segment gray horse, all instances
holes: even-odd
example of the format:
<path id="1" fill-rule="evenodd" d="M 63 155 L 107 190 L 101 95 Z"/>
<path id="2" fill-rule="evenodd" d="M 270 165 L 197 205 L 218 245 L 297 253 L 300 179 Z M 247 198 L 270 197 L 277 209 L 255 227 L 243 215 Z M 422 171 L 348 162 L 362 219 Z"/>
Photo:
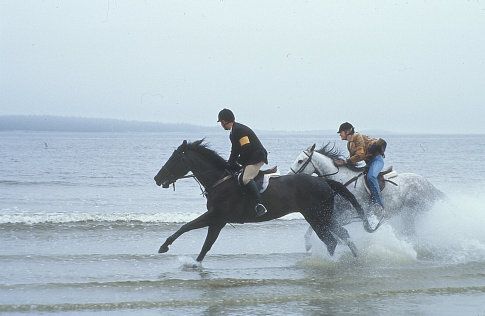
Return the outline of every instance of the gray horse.
<path id="1" fill-rule="evenodd" d="M 416 212 L 429 210 L 437 200 L 444 198 L 444 194 L 423 177 L 413 173 L 399 173 L 393 172 L 388 174 L 389 179 L 381 193 L 385 207 L 383 217 L 391 218 L 399 213 L 402 217 L 405 231 L 410 232 L 414 229 L 414 221 Z M 357 168 L 353 166 L 344 166 L 338 167 L 333 163 L 333 159 L 343 159 L 343 154 L 329 142 L 317 151 L 314 145 L 301 152 L 290 167 L 289 174 L 301 173 L 308 174 L 316 174 L 321 177 L 339 182 L 346 185 L 364 208 L 369 207 L 370 196 L 366 187 L 362 168 Z M 336 200 L 336 214 L 339 225 L 345 225 L 360 218 L 346 201 Z M 308 239 L 311 233 L 311 228 L 307 233 L 307 250 L 311 247 L 308 243 Z"/>

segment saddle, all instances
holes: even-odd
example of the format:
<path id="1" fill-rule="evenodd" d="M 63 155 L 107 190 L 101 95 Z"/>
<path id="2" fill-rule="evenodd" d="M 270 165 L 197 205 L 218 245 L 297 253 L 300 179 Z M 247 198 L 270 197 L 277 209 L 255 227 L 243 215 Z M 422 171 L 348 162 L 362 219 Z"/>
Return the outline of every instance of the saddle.
<path id="1" fill-rule="evenodd" d="M 393 167 L 392 166 L 387 169 L 383 171 L 380 172 L 377 178 L 378 180 L 380 191 L 383 191 L 387 182 L 389 182 L 397 186 L 397 184 L 391 180 L 388 179 L 390 179 L 398 176 L 397 172 L 393 171 Z M 368 178 L 367 177 L 367 173 L 365 173 L 365 186 L 368 193 L 370 194 Z"/>
<path id="2" fill-rule="evenodd" d="M 260 170 L 258 174 L 254 179 L 255 182 L 261 194 L 262 193 L 267 189 L 267 188 L 269 184 L 269 179 L 273 177 L 279 177 L 280 175 L 277 166 L 275 166 L 269 169 L 261 170 Z M 241 171 L 238 175 L 238 182 L 242 187 L 242 173 Z"/>

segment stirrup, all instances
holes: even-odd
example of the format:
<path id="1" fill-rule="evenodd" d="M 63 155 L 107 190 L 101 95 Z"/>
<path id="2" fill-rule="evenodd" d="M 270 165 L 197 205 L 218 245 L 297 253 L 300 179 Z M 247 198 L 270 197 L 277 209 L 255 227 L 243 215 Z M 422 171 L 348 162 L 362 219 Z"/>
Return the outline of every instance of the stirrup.
<path id="1" fill-rule="evenodd" d="M 267 212 L 267 210 L 263 204 L 259 203 L 255 206 L 256 216 L 259 217 L 265 215 Z"/>

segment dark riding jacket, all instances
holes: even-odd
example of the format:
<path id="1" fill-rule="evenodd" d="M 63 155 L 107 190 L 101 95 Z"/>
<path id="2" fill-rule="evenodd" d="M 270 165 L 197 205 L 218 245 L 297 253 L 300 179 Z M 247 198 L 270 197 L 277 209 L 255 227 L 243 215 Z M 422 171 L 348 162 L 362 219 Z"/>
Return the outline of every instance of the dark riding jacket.
<path id="1" fill-rule="evenodd" d="M 267 158 L 267 152 L 254 132 L 248 127 L 240 123 L 234 122 L 230 134 L 230 138 L 232 145 L 230 157 L 228 161 L 229 165 L 235 163 L 236 161 L 243 166 L 255 164 L 261 162 L 268 163 Z"/>

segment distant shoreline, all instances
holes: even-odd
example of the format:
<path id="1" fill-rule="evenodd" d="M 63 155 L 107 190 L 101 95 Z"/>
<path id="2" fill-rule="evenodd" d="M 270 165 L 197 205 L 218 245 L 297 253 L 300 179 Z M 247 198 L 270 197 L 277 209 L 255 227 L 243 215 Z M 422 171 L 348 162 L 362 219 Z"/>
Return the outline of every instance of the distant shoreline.
<path id="1" fill-rule="evenodd" d="M 53 116 L 22 115 L 0 116 L 0 131 L 28 131 L 51 132 L 178 132 L 217 131 L 216 127 L 207 127 L 188 124 L 175 124 L 154 122 L 128 121 L 113 119 L 91 118 Z"/>
<path id="2" fill-rule="evenodd" d="M 205 126 L 182 123 L 170 123 L 139 121 L 131 121 L 115 119 L 97 118 L 69 117 L 45 115 L 0 115 L 0 132 L 12 132 L 16 131 L 33 132 L 81 132 L 85 133 L 114 132 L 124 133 L 125 132 L 142 132 L 163 133 L 190 132 L 213 133 L 220 132 L 220 126 Z M 389 135 L 408 135 L 412 136 L 427 135 L 485 135 L 482 133 L 472 133 L 468 134 L 460 133 L 426 133 L 420 132 L 414 133 L 394 132 L 376 129 L 370 130 L 362 130 L 363 133 L 384 138 Z M 252 128 L 258 132 L 263 132 L 269 134 L 275 134 L 286 133 L 310 135 L 314 134 L 325 135 L 336 135 L 336 130 L 267 130 L 254 127 Z"/>
<path id="3" fill-rule="evenodd" d="M 25 131 L 48 132 L 146 132 L 220 132 L 220 126 L 211 127 L 182 123 L 167 123 L 139 121 L 129 121 L 114 119 L 71 117 L 27 115 L 5 115 L 0 117 L 0 132 L 9 131 Z M 327 130 L 319 130 L 317 131 L 287 131 L 293 133 L 312 134 L 310 133 L 327 134 L 333 134 L 333 131 Z M 263 130 L 255 128 L 254 129 L 270 133 L 280 133 L 285 131 L 279 131 Z"/>

